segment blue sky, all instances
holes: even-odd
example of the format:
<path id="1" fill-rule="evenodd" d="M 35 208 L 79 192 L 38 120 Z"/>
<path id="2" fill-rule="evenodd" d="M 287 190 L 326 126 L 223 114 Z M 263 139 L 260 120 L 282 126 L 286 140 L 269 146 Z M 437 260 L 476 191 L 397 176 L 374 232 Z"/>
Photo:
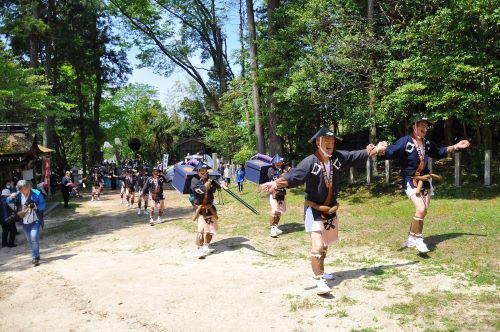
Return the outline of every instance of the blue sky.
<path id="1" fill-rule="evenodd" d="M 133 67 L 133 71 L 129 79 L 129 83 L 140 83 L 152 85 L 157 88 L 159 100 L 166 106 L 170 108 L 178 101 L 184 97 L 183 92 L 178 89 L 179 83 L 183 85 L 188 84 L 189 76 L 178 68 L 171 76 L 167 77 L 156 74 L 149 68 L 136 68 L 140 61 L 135 58 L 139 51 L 137 47 L 134 47 L 128 51 L 128 59 Z M 224 28 L 227 38 L 228 56 L 231 56 L 234 52 L 240 48 L 239 41 L 239 19 L 238 8 L 229 8 L 228 15 Z M 191 61 L 198 66 L 202 66 L 200 59 L 194 58 Z M 240 69 L 238 65 L 231 65 L 236 76 Z M 203 67 L 207 67 L 206 63 Z"/>

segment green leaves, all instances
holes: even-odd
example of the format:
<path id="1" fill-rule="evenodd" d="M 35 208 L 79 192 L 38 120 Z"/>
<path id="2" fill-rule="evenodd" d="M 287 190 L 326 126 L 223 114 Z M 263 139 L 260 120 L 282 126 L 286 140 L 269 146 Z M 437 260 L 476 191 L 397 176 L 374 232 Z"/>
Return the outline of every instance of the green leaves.
<path id="1" fill-rule="evenodd" d="M 20 62 L 3 49 L 3 44 L 0 45 L 0 122 L 36 122 L 43 118 L 47 104 L 53 100 L 49 95 L 49 87 L 44 77 L 40 75 L 36 75 L 33 70 L 23 68 Z"/>

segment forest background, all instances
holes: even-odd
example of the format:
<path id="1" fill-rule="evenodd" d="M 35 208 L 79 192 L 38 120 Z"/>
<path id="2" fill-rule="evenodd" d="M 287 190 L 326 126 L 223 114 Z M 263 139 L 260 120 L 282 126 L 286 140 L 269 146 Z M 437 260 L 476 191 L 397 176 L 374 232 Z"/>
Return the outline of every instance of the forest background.
<path id="1" fill-rule="evenodd" d="M 59 171 L 77 165 L 85 173 L 103 157 L 103 142 L 121 138 L 123 155 L 133 157 L 125 142 L 137 136 L 143 144 L 140 152 L 148 164 L 160 160 L 163 153 L 168 152 L 174 161 L 182 160 L 177 151 L 178 143 L 189 137 L 201 138 L 210 150 L 236 162 L 243 162 L 257 152 L 273 155 L 279 153 L 289 160 L 300 160 L 314 148 L 306 142 L 320 125 L 330 126 L 346 138 L 340 147 L 359 148 L 381 139 L 391 142 L 405 134 L 409 118 L 416 112 L 428 114 L 435 122 L 430 137 L 442 144 L 450 145 L 464 138 L 470 139 L 474 146 L 465 162 L 480 165 L 484 150 L 498 151 L 499 136 L 500 64 L 500 0 L 269 0 L 265 1 L 241 0 L 64 0 L 0 0 L 0 122 L 32 122 L 44 145 L 55 150 L 53 157 Z M 184 98 L 166 103 L 160 101 L 158 89 L 152 85 L 127 83 L 133 69 L 126 57 L 131 48 L 137 50 L 138 65 L 168 78 L 176 71 L 187 75 L 191 80 L 180 87 Z M 239 50 L 227 50 L 229 12 L 238 13 Z"/>

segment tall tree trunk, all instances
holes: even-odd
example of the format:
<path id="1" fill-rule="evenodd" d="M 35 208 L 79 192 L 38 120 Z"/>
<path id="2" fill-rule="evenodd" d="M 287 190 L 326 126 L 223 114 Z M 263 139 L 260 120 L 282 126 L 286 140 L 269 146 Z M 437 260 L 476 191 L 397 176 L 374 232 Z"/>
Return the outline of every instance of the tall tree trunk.
<path id="1" fill-rule="evenodd" d="M 64 174 L 64 171 L 69 170 L 69 165 L 68 165 L 66 153 L 63 141 L 62 140 L 57 134 L 57 132 L 54 132 L 55 144 L 56 151 L 59 170 L 63 172 Z"/>
<path id="2" fill-rule="evenodd" d="M 275 68 L 276 63 L 273 60 L 269 65 L 272 72 L 270 85 L 267 92 L 268 111 L 269 145 L 270 155 L 272 156 L 277 153 L 282 155 L 282 138 L 277 135 L 277 128 L 279 121 L 277 102 L 274 95 L 276 90 L 275 84 L 279 78 L 279 73 L 276 73 Z M 279 6 L 279 0 L 268 0 L 268 35 L 271 42 L 275 37 L 277 28 L 276 27 L 275 13 Z"/>
<path id="3" fill-rule="evenodd" d="M 376 111 L 375 108 L 375 88 L 373 80 L 373 76 L 375 71 L 376 61 L 375 56 L 372 51 L 370 55 L 370 62 L 368 86 L 368 103 L 369 115 L 372 120 L 375 116 Z M 374 6 L 375 0 L 367 0 L 367 13 L 368 29 L 370 34 L 370 38 L 374 38 Z M 377 133 L 375 123 L 369 128 L 369 142 L 375 144 L 376 144 L 376 139 Z M 372 169 L 373 175 L 377 175 L 376 162 L 377 159 L 375 155 L 372 159 Z"/>
<path id="4" fill-rule="evenodd" d="M 481 126 L 481 132 L 483 146 L 485 150 L 491 150 L 493 146 L 493 136 L 491 128 L 489 124 L 485 124 Z"/>
<path id="5" fill-rule="evenodd" d="M 55 81 L 53 55 L 54 54 L 53 43 L 54 21 L 55 12 L 54 0 L 48 0 L 47 5 L 47 23 L 49 27 L 47 35 L 45 39 L 45 74 L 50 83 L 51 87 L 51 94 L 55 96 L 56 88 L 56 83 Z M 50 148 L 55 148 L 54 134 L 55 136 L 55 118 L 50 112 L 46 117 L 44 122 L 43 145 Z"/>
<path id="6" fill-rule="evenodd" d="M 254 16 L 253 0 L 246 0 L 247 10 L 248 32 L 249 42 L 251 75 L 252 79 L 252 100 L 254 112 L 255 131 L 257 152 L 264 154 L 265 152 L 264 135 L 260 119 L 261 114 L 260 107 L 260 96 L 257 84 L 258 70 L 257 54 L 256 37 L 256 32 Z"/>
<path id="7" fill-rule="evenodd" d="M 243 90 L 243 85 L 247 74 L 246 69 L 246 52 L 244 42 L 245 35 L 244 37 L 245 17 L 243 1 L 245 0 L 239 0 L 239 20 L 240 18 L 239 27 L 240 54 L 239 58 L 241 69 L 241 85 Z M 250 121 L 250 115 L 249 110 L 245 105 L 244 109 L 245 115 L 245 119 L 247 124 L 247 128 L 249 137 L 251 137 L 252 133 L 252 127 Z"/>
<path id="8" fill-rule="evenodd" d="M 39 64 L 39 32 L 37 29 L 35 24 L 32 24 L 29 38 L 30 46 L 30 68 L 37 68 Z M 33 21 L 37 22 L 40 18 L 40 6 L 39 1 L 33 1 L 31 5 L 33 6 L 32 11 Z"/>
<path id="9" fill-rule="evenodd" d="M 239 33 L 240 49 L 240 53 L 239 60 L 241 68 L 241 78 L 245 78 L 246 74 L 245 67 L 245 57 L 244 36 L 244 17 L 243 0 L 239 0 Z"/>
<path id="10" fill-rule="evenodd" d="M 85 101 L 84 97 L 82 93 L 82 88 L 81 75 L 77 70 L 76 77 L 77 97 L 78 101 L 79 117 L 80 140 L 81 148 L 81 159 L 82 163 L 83 177 L 85 177 L 87 173 L 87 152 L 86 139 L 85 116 Z"/>
<path id="11" fill-rule="evenodd" d="M 452 118 L 448 118 L 446 121 L 445 119 L 444 126 L 445 142 L 447 146 L 453 145 L 454 134 L 454 130 L 453 125 L 454 127 L 454 122 Z"/>
<path id="12" fill-rule="evenodd" d="M 100 123 L 100 105 L 102 97 L 103 86 L 102 75 L 102 70 L 100 58 L 96 59 L 96 70 L 95 74 L 96 78 L 96 90 L 94 95 L 93 110 L 93 127 L 92 125 L 94 140 L 93 138 L 92 157 L 92 164 L 100 163 L 99 156 L 101 142 Z"/>
<path id="13" fill-rule="evenodd" d="M 104 51 L 104 46 L 100 38 L 99 26 L 97 14 L 98 8 L 94 7 L 93 9 L 93 21 L 92 29 L 94 49 L 93 52 L 93 69 L 95 77 L 95 89 L 93 101 L 93 119 L 91 128 L 92 128 L 93 137 L 92 144 L 90 148 L 91 163 L 94 165 L 100 161 L 100 146 L 102 142 L 102 139 L 100 131 L 100 105 L 102 96 L 103 84 L 103 70 L 101 61 Z"/>

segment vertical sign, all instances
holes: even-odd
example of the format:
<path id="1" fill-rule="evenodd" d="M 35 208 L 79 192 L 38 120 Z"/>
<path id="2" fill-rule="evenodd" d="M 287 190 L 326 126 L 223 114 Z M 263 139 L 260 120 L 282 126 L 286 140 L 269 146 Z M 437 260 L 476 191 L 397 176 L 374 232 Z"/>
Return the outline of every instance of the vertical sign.
<path id="1" fill-rule="evenodd" d="M 50 157 L 44 157 L 43 161 L 44 169 L 44 179 L 43 177 L 44 187 L 47 188 L 48 188 L 50 183 Z"/>
<path id="2" fill-rule="evenodd" d="M 162 170 L 165 171 L 166 171 L 166 170 L 168 166 L 169 154 L 165 154 L 163 155 Z"/>

